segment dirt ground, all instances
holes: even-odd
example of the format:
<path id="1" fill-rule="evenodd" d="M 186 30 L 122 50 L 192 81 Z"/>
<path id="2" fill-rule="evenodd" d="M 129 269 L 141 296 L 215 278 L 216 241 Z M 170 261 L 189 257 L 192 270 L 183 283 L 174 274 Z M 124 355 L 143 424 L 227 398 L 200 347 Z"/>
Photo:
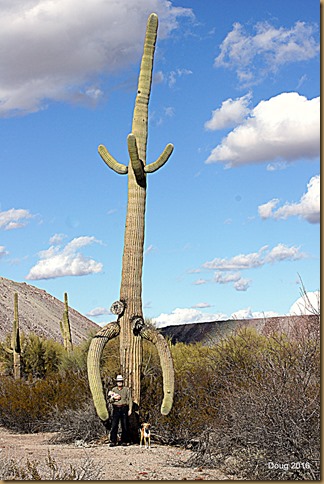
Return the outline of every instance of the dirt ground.
<path id="1" fill-rule="evenodd" d="M 8 458 L 17 460 L 23 467 L 27 461 L 40 463 L 39 469 L 48 456 L 48 451 L 59 467 L 68 468 L 70 464 L 75 468 L 81 467 L 88 458 L 94 463 L 94 467 L 101 470 L 100 475 L 93 480 L 190 480 L 227 480 L 232 479 L 216 469 L 210 469 L 202 467 L 190 468 L 182 466 L 189 458 L 192 452 L 191 450 L 168 446 L 163 446 L 152 443 L 151 449 L 142 448 L 138 445 L 123 447 L 109 447 L 108 442 L 86 445 L 82 442 L 76 442 L 72 444 L 57 444 L 49 443 L 53 433 L 23 434 L 14 434 L 0 427 L 0 460 Z"/>

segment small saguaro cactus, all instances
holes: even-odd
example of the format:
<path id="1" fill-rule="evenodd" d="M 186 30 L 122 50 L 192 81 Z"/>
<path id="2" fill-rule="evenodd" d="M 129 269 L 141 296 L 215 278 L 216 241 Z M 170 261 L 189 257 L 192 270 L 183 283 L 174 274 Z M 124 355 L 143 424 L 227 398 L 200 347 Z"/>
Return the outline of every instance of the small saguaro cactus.
<path id="1" fill-rule="evenodd" d="M 14 293 L 14 317 L 12 334 L 11 341 L 11 347 L 13 354 L 13 363 L 14 379 L 21 379 L 21 350 L 20 339 L 19 326 L 18 303 L 18 293 Z"/>
<path id="2" fill-rule="evenodd" d="M 68 300 L 68 296 L 66 292 L 64 294 L 64 308 L 62 321 L 60 321 L 60 325 L 61 331 L 63 337 L 64 347 L 68 353 L 73 350 L 71 331 L 70 323 L 69 319 Z"/>
<path id="3" fill-rule="evenodd" d="M 130 161 L 127 166 L 118 162 L 114 158 L 103 145 L 99 146 L 98 150 L 104 162 L 117 174 L 128 174 L 128 199 L 124 241 L 120 295 L 120 300 L 114 303 L 111 308 L 111 312 L 117 315 L 117 321 L 108 324 L 94 336 L 89 347 L 88 358 L 88 371 L 89 383 L 98 416 L 104 421 L 108 418 L 108 413 L 100 373 L 100 358 L 104 347 L 109 340 L 119 335 L 120 339 L 120 353 L 121 371 L 125 379 L 125 383 L 132 389 L 133 408 L 138 408 L 140 401 L 140 368 L 142 360 L 142 337 L 155 344 L 159 354 L 163 375 L 164 398 L 161 407 L 161 413 L 166 416 L 172 408 L 174 389 L 174 372 L 172 358 L 168 344 L 161 334 L 154 328 L 144 323 L 142 305 L 142 277 L 147 179 L 147 175 L 156 171 L 166 163 L 173 150 L 173 144 L 168 144 L 158 159 L 154 163 L 146 164 L 146 153 L 148 130 L 148 105 L 150 96 L 154 55 L 158 24 L 158 17 L 153 12 L 148 19 L 133 118 L 132 131 L 127 138 L 128 150 Z"/>

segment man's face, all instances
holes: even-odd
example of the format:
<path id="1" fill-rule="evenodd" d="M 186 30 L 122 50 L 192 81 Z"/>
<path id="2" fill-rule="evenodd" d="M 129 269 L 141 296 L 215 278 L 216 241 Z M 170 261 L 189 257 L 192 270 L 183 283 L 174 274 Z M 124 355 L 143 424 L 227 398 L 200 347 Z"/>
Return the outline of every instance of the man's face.
<path id="1" fill-rule="evenodd" d="M 117 384 L 118 387 L 122 387 L 123 385 L 123 381 L 118 381 Z"/>

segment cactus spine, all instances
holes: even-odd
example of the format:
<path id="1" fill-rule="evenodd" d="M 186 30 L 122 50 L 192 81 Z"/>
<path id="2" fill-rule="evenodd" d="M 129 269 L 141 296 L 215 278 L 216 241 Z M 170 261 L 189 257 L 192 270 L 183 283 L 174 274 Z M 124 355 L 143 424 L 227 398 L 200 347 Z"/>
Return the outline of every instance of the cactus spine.
<path id="1" fill-rule="evenodd" d="M 120 174 L 128 174 L 128 199 L 123 251 L 120 299 L 124 304 L 123 310 L 118 316 L 117 322 L 108 324 L 104 329 L 107 333 L 102 330 L 93 339 L 90 346 L 88 356 L 88 373 L 90 386 L 97 411 L 100 418 L 106 417 L 107 410 L 102 411 L 103 403 L 103 393 L 99 369 L 101 352 L 107 341 L 119 333 L 120 339 L 120 351 L 121 371 L 124 376 L 126 384 L 131 388 L 133 401 L 139 406 L 140 402 L 140 370 L 142 358 L 142 348 L 141 341 L 143 337 L 155 344 L 159 353 L 163 372 L 164 398 L 161 409 L 162 414 L 167 414 L 171 410 L 173 398 L 174 384 L 174 375 L 172 359 L 169 348 L 162 336 L 153 328 L 149 328 L 144 323 L 142 305 L 142 276 L 147 178 L 147 174 L 155 172 L 167 162 L 173 150 L 173 144 L 168 144 L 163 152 L 155 162 L 146 165 L 146 152 L 148 132 L 148 109 L 151 87 L 154 55 L 158 24 L 158 17 L 153 12 L 148 19 L 140 71 L 132 125 L 132 131 L 127 138 L 127 142 L 130 161 L 128 167 L 117 162 L 103 145 L 99 146 L 98 151 L 104 161 L 111 169 Z M 112 330 L 107 329 L 111 326 Z"/>
<path id="2" fill-rule="evenodd" d="M 64 347 L 68 353 L 72 351 L 73 347 L 72 342 L 71 330 L 69 318 L 68 301 L 68 296 L 66 292 L 64 294 L 64 308 L 62 321 L 60 321 L 60 325 L 61 331 L 63 337 Z"/>
<path id="3" fill-rule="evenodd" d="M 14 315 L 13 328 L 11 340 L 11 346 L 13 353 L 13 370 L 15 379 L 21 379 L 21 352 L 20 339 L 19 326 L 18 303 L 18 293 L 14 293 Z"/>

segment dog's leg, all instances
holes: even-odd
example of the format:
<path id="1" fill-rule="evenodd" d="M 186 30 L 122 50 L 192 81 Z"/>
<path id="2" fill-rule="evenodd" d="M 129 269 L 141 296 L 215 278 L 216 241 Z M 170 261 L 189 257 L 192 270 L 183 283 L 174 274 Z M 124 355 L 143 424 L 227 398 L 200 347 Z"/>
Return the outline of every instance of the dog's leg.
<path id="1" fill-rule="evenodd" d="M 151 448 L 151 444 L 150 435 L 148 437 L 148 448 L 150 449 Z"/>

